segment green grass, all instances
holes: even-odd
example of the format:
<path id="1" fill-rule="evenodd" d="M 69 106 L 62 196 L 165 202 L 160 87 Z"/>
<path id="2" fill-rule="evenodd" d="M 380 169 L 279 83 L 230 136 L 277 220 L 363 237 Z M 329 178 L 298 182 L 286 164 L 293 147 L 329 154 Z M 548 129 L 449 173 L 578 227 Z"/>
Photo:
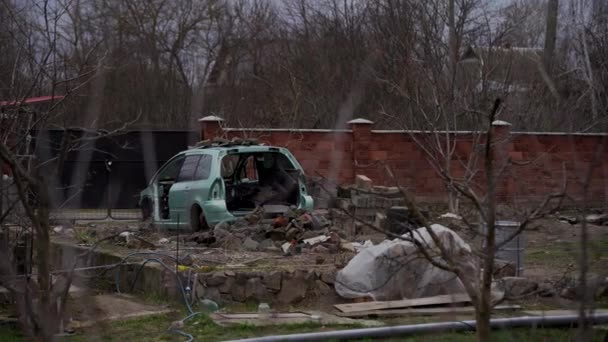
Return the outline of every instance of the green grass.
<path id="1" fill-rule="evenodd" d="M 18 329 L 12 326 L 8 325 L 0 325 L 0 341 L 5 342 L 21 341 L 25 340 L 21 333 Z"/>
<path id="2" fill-rule="evenodd" d="M 578 258 L 580 254 L 579 241 L 561 241 L 552 243 L 550 247 L 540 248 L 530 248 L 526 249 L 526 254 L 524 259 L 526 263 L 532 263 L 538 265 L 543 265 L 553 269 L 563 270 L 569 265 L 576 266 L 578 263 Z M 589 241 L 589 263 L 592 271 L 603 271 L 607 263 L 608 251 L 608 238 Z"/>
<path id="3" fill-rule="evenodd" d="M 556 242 L 549 248 L 530 248 L 526 250 L 526 254 L 524 258 L 525 262 L 546 265 L 553 268 L 556 267 L 562 268 L 571 263 L 575 263 L 576 259 L 575 244 L 571 242 Z"/>
<path id="4" fill-rule="evenodd" d="M 81 332 L 74 336 L 62 338 L 63 341 L 70 342 L 89 341 L 94 336 L 101 341 L 183 341 L 184 337 L 166 332 L 167 328 L 172 321 L 181 318 L 178 314 L 167 314 L 100 325 Z M 240 325 L 227 328 L 215 325 L 208 316 L 199 316 L 187 322 L 183 330 L 193 335 L 196 341 L 203 341 L 207 342 L 273 335 L 278 335 L 319 331 L 359 328 L 359 326 L 322 326 L 315 323 L 307 323 L 261 327 L 249 325 Z M 506 342 L 513 341 L 519 342 L 536 341 L 573 341 L 576 336 L 576 329 L 520 329 L 500 330 L 492 332 L 492 341 Z M 470 342 L 475 341 L 475 332 L 455 332 L 407 337 L 397 337 L 381 340 L 391 342 L 395 341 L 426 342 L 432 341 L 445 342 Z M 0 341 L 20 341 L 24 340 L 18 331 L 7 326 L 0 326 Z M 607 330 L 596 330 L 593 341 L 603 341 Z M 368 338 L 358 341 L 376 341 Z"/>
<path id="5" fill-rule="evenodd" d="M 314 323 L 307 323 L 260 327 L 249 325 L 242 325 L 232 326 L 228 328 L 215 325 L 208 316 L 199 316 L 187 322 L 183 331 L 193 335 L 196 341 L 217 341 L 264 336 L 358 328 L 360 326 L 324 326 Z M 96 329 L 94 328 L 72 337 L 66 338 L 65 341 L 89 341 L 91 336 L 95 336 L 102 341 L 184 341 L 183 337 L 167 332 L 167 328 L 173 320 L 180 319 L 174 315 L 161 315 L 120 322 L 114 322 Z M 572 341 L 576 335 L 576 329 L 510 329 L 510 330 L 493 331 L 492 341 Z M 469 342 L 475 340 L 475 332 L 462 332 L 458 333 L 447 333 L 385 339 L 382 341 L 410 341 L 414 342 L 443 341 Z M 606 333 L 603 331 L 596 334 L 594 341 L 602 341 Z M 3 339 L 0 334 L 0 341 L 18 341 L 15 339 Z M 363 339 L 359 341 L 373 341 L 373 339 Z"/>

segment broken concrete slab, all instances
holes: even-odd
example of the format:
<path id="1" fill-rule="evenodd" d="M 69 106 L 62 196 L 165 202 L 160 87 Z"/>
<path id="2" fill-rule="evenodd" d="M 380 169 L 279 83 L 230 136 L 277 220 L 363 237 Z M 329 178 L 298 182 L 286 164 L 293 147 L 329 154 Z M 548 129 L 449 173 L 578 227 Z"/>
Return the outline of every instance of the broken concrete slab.
<path id="1" fill-rule="evenodd" d="M 247 250 L 251 251 L 255 251 L 258 249 L 259 243 L 249 237 L 247 237 L 243 243 L 242 246 Z"/>
<path id="2" fill-rule="evenodd" d="M 275 247 L 274 243 L 272 239 L 266 239 L 262 241 L 261 241 L 258 246 L 258 250 L 262 251 L 268 248 Z"/>
<path id="3" fill-rule="evenodd" d="M 495 259 L 494 266 L 494 272 L 493 276 L 496 278 L 511 277 L 516 275 L 516 265 L 512 262 L 504 260 L 499 259 Z"/>
<path id="4" fill-rule="evenodd" d="M 599 225 L 603 225 L 607 223 L 608 223 L 608 214 L 593 214 L 585 216 L 585 220 L 589 223 Z"/>
<path id="5" fill-rule="evenodd" d="M 523 277 L 505 277 L 500 279 L 499 283 L 505 292 L 505 295 L 507 298 L 512 297 L 517 297 L 533 293 L 535 291 L 538 289 L 538 283 L 530 279 Z"/>
<path id="6" fill-rule="evenodd" d="M 311 246 L 324 242 L 330 239 L 330 237 L 325 235 L 319 235 L 314 237 L 313 237 L 303 240 L 303 242 Z"/>
<path id="7" fill-rule="evenodd" d="M 364 175 L 358 174 L 360 175 L 356 175 L 355 180 L 355 186 L 359 189 L 365 190 L 367 191 L 371 191 L 373 183 L 371 179 L 368 177 Z"/>

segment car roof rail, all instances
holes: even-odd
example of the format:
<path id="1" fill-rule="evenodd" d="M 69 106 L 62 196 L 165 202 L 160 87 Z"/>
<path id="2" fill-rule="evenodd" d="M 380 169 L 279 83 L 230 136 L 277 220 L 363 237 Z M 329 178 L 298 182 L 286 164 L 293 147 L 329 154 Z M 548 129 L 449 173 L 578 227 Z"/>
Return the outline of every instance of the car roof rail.
<path id="1" fill-rule="evenodd" d="M 245 146 L 249 146 L 264 145 L 259 143 L 257 139 L 252 139 L 250 138 L 246 139 L 235 137 L 229 141 L 229 139 L 219 138 L 210 139 L 198 142 L 196 145 L 190 148 L 203 149 L 217 147 L 222 147 Z"/>

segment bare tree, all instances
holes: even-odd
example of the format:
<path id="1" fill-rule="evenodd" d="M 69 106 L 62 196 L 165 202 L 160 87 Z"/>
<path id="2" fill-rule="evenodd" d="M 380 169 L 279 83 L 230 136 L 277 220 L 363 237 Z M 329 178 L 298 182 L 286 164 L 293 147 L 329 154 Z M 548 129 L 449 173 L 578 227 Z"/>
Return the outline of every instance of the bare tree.
<path id="1" fill-rule="evenodd" d="M 58 2 L 20 2 L 17 6 L 10 1 L 1 1 L 0 6 L 7 19 L 9 43 L 20 51 L 9 63 L 0 65 L 0 71 L 10 67 L 21 76 L 15 77 L 4 94 L 14 100 L 3 103 L 2 114 L 3 123 L 7 123 L 0 132 L 0 162 L 9 172 L 17 198 L 2 208 L 0 223 L 4 224 L 11 213 L 22 217 L 21 230 L 33 238 L 35 280 L 33 274 L 18 274 L 8 249 L 0 250 L 0 283 L 9 290 L 15 301 L 20 324 L 25 335 L 32 340 L 51 340 L 58 330 L 73 272 L 68 274 L 67 281 L 53 283 L 50 238 L 50 211 L 62 203 L 54 203 L 49 193 L 62 171 L 63 163 L 68 153 L 79 150 L 85 144 L 107 134 L 113 134 L 118 131 L 102 133 L 71 139 L 71 134 L 64 134 L 62 143 L 55 156 L 47 160 L 37 159 L 35 148 L 40 148 L 41 142 L 33 146 L 37 133 L 61 122 L 65 113 L 64 106 L 92 80 L 96 72 L 86 67 L 74 68 L 65 58 L 63 47 L 67 41 L 61 34 L 60 25 L 72 9 L 71 5 Z M 41 94 L 50 94 L 48 104 L 29 109 L 26 98 Z M 126 121 L 119 128 L 123 128 L 131 122 Z"/>

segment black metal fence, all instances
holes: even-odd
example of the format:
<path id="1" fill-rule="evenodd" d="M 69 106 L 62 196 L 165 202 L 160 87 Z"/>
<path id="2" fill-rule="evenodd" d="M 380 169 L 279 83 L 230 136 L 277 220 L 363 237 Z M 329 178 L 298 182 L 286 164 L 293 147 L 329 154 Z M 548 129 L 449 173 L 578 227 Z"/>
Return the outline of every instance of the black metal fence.
<path id="1" fill-rule="evenodd" d="M 81 131 L 47 130 L 36 132 L 35 147 L 36 155 L 43 164 L 54 168 L 60 163 L 60 173 L 48 182 L 50 195 L 55 209 L 53 213 L 54 218 L 75 219 L 136 219 L 140 217 L 137 205 L 139 192 L 145 188 L 156 170 L 172 156 L 198 141 L 198 132 L 188 131 L 130 131 L 115 135 L 98 138 L 99 132 Z M 67 154 L 65 161 L 61 162 L 57 160 L 65 133 L 69 134 L 70 146 L 74 146 Z"/>

